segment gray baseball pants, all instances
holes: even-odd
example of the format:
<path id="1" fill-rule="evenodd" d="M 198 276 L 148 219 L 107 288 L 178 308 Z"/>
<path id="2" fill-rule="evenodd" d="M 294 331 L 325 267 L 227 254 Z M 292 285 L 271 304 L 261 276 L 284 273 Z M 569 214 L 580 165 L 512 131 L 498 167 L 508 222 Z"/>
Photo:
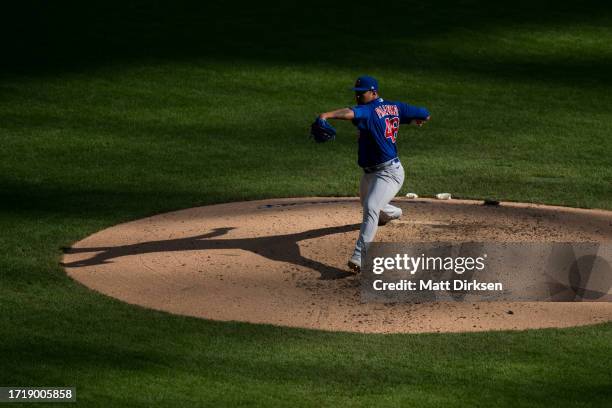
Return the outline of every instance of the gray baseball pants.
<path id="1" fill-rule="evenodd" d="M 361 262 L 362 253 L 366 250 L 368 244 L 373 241 L 378 227 L 379 217 L 384 221 L 392 219 L 399 218 L 402 214 L 402 209 L 389 204 L 402 187 L 405 175 L 400 161 L 389 165 L 372 173 L 364 173 L 361 179 L 360 186 L 360 199 L 363 210 L 363 218 L 358 239 L 355 248 L 352 259 Z"/>

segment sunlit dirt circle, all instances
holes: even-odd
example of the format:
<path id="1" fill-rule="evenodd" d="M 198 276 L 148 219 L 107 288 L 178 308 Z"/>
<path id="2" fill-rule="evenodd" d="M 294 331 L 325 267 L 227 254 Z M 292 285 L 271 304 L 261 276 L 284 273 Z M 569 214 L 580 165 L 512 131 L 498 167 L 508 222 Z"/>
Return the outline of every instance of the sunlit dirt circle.
<path id="1" fill-rule="evenodd" d="M 231 203 L 194 208 L 158 215 L 118 225 L 93 234 L 66 250 L 63 263 L 69 276 L 92 289 L 129 303 L 172 313 L 224 321 L 238 321 L 338 331 L 371 332 L 452 332 L 575 326 L 612 320 L 612 303 L 600 302 L 531 303 L 523 302 L 390 304 L 360 303 L 359 277 L 347 273 L 346 263 L 356 240 L 361 219 L 361 209 L 357 198 L 292 198 Z M 500 206 L 482 206 L 481 202 L 460 200 L 396 199 L 393 204 L 402 208 L 404 215 L 401 220 L 378 229 L 377 241 L 470 241 L 543 242 L 612 241 L 612 212 L 502 202 Z"/>

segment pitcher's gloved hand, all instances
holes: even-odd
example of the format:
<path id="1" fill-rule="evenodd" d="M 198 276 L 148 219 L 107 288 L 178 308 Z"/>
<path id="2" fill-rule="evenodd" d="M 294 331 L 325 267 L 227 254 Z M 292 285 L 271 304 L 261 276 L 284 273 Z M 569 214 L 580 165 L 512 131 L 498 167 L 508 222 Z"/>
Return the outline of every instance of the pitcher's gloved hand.
<path id="1" fill-rule="evenodd" d="M 334 127 L 325 120 L 318 117 L 311 126 L 310 134 L 316 142 L 321 143 L 326 142 L 330 140 L 334 140 L 336 135 L 336 131 Z"/>

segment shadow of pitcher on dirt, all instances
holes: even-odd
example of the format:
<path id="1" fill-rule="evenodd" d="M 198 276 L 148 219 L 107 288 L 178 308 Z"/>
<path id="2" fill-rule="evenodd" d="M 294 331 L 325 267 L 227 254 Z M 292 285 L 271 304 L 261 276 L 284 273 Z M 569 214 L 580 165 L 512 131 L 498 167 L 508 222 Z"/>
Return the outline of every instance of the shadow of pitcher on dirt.
<path id="1" fill-rule="evenodd" d="M 360 224 L 347 225 L 321 228 L 290 234 L 248 238 L 224 239 L 217 239 L 237 227 L 221 227 L 204 234 L 182 238 L 152 241 L 118 246 L 78 248 L 63 248 L 64 253 L 71 254 L 97 252 L 94 256 L 83 260 L 61 263 L 62 266 L 73 268 L 105 264 L 118 257 L 160 252 L 167 252 L 218 249 L 238 249 L 252 252 L 274 261 L 286 262 L 296 265 L 310 268 L 319 272 L 321 280 L 341 279 L 354 274 L 344 270 L 304 257 L 301 253 L 298 243 L 304 240 L 359 230 Z"/>

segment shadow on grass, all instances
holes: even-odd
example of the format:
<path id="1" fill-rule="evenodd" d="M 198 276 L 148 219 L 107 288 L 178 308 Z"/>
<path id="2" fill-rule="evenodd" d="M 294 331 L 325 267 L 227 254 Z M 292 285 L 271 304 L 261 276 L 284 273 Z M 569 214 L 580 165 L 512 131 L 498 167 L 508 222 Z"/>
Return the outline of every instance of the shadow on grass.
<path id="1" fill-rule="evenodd" d="M 65 263 L 61 266 L 73 268 L 103 264 L 119 257 L 144 254 L 148 253 L 220 249 L 239 249 L 255 253 L 274 261 L 284 262 L 313 269 L 320 273 L 320 279 L 324 280 L 339 279 L 354 275 L 352 273 L 306 258 L 301 254 L 298 242 L 309 239 L 340 233 L 355 231 L 360 228 L 360 224 L 352 224 L 348 225 L 315 229 L 297 233 L 250 238 L 232 239 L 213 239 L 225 235 L 235 227 L 216 228 L 211 232 L 190 237 L 155 241 L 112 247 L 65 248 L 63 252 L 70 254 L 99 252 L 90 258 L 79 261 Z"/>
<path id="2" fill-rule="evenodd" d="M 322 64 L 354 69 L 377 69 L 382 66 L 404 70 L 418 69 L 531 80 L 542 80 L 566 83 L 612 83 L 612 56 L 604 52 L 584 59 L 575 55 L 573 47 L 551 57 L 545 45 L 529 44 L 551 58 L 540 59 L 513 53 L 517 50 L 509 46 L 505 58 L 494 60 L 485 51 L 497 47 L 489 41 L 489 33 L 524 28 L 553 29 L 562 33 L 567 28 L 605 26 L 612 16 L 612 5 L 606 2 L 591 0 L 581 2 L 509 1 L 492 2 L 483 0 L 460 2 L 445 0 L 394 3 L 388 14 L 382 13 L 372 24 L 363 24 L 363 10 L 371 8 L 371 2 L 341 0 L 330 3 L 317 0 L 301 4 L 266 1 L 250 2 L 199 2 L 194 0 L 163 3 L 128 0 L 130 1 L 48 2 L 36 8 L 24 8 L 12 22 L 26 34 L 14 37 L 8 43 L 0 72 L 54 73 L 93 67 L 158 60 L 176 61 L 193 59 L 239 63 Z M 461 35 L 468 33 L 474 52 L 463 53 L 458 50 L 464 45 Z M 431 48 L 425 42 L 438 38 L 444 42 L 441 48 Z"/>

